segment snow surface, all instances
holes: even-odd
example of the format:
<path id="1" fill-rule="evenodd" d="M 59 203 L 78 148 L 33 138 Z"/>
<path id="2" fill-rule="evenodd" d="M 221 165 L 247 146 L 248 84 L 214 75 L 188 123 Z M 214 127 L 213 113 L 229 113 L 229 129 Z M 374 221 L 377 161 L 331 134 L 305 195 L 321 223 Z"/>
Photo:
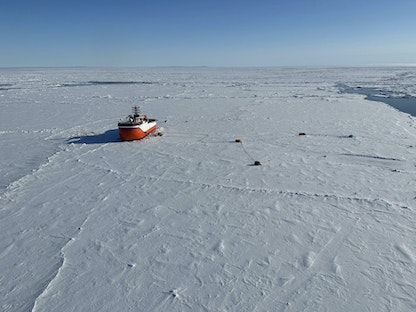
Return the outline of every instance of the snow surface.
<path id="1" fill-rule="evenodd" d="M 363 95 L 339 93 L 338 84 L 382 88 L 400 94 L 416 94 L 416 68 L 390 68 L 251 68 L 242 69 L 187 68 L 119 69 L 0 69 L 0 235 L 0 310 L 5 311 L 410 311 L 416 310 L 416 181 L 416 119 L 383 103 L 365 100 Z M 143 113 L 157 120 L 163 136 L 151 136 L 141 141 L 120 142 L 116 130 L 117 121 L 129 113 L 133 105 L 140 105 Z"/>

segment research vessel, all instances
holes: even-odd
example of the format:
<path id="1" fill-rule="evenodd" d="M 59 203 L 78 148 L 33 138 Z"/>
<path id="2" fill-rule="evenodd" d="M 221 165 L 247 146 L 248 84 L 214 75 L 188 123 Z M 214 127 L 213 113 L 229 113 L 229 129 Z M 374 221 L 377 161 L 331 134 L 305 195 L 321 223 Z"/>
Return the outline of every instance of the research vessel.
<path id="1" fill-rule="evenodd" d="M 147 116 L 140 113 L 140 109 L 138 106 L 134 106 L 132 110 L 132 114 L 126 117 L 118 122 L 118 129 L 120 138 L 124 141 L 140 140 L 156 130 L 156 119 L 149 119 Z"/>

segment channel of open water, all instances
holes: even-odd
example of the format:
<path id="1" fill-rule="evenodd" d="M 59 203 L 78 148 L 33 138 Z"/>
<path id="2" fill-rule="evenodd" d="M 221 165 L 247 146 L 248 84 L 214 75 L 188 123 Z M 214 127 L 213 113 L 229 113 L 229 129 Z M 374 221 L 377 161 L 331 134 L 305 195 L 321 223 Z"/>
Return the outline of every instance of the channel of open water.
<path id="1" fill-rule="evenodd" d="M 337 86 L 341 93 L 354 94 L 361 94 L 366 96 L 365 99 L 373 101 L 383 102 L 403 112 L 416 116 L 416 97 L 409 95 L 397 96 L 392 92 L 383 90 L 378 88 L 362 87 L 351 87 L 345 84 L 338 84 Z"/>

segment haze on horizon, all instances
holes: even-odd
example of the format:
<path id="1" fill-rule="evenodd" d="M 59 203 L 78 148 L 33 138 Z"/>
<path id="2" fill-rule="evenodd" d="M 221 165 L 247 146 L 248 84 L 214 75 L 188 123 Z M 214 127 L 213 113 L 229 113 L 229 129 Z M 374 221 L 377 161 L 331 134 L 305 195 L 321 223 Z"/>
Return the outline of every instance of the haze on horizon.
<path id="1" fill-rule="evenodd" d="M 0 3 L 0 27 L 2 31 L 0 49 L 0 67 L 57 66 L 340 66 L 416 64 L 416 42 L 414 38 L 416 27 L 416 2 L 411 0 L 365 2 L 356 0 L 346 1 L 314 0 L 276 1 L 269 0 L 243 1 L 140 0 L 100 1 L 39 1 L 17 0 Z"/>

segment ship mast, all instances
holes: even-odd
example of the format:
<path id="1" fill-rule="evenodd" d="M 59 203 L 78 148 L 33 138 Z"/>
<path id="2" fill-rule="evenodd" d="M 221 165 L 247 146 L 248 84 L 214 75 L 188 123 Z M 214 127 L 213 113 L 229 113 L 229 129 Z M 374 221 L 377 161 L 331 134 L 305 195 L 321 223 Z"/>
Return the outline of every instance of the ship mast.
<path id="1" fill-rule="evenodd" d="M 133 113 L 134 117 L 136 117 L 140 115 L 140 107 L 138 106 L 133 106 Z"/>

